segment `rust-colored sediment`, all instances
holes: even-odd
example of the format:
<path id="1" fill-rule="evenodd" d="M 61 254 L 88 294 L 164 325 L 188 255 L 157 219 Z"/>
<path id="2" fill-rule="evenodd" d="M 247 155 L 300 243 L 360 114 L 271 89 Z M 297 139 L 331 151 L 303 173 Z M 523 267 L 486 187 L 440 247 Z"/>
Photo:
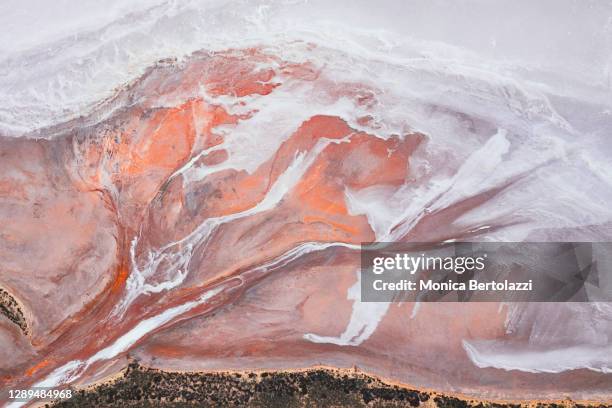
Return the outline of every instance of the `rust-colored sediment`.
<path id="1" fill-rule="evenodd" d="M 583 370 L 552 375 L 477 368 L 463 350 L 462 339 L 497 339 L 505 336 L 505 315 L 496 304 L 426 304 L 412 317 L 414 304 L 391 305 L 381 316 L 374 332 L 362 341 L 347 345 L 310 341 L 308 335 L 340 339 L 353 317 L 355 301 L 347 295 L 355 283 L 360 263 L 358 251 L 339 246 L 304 254 L 278 268 L 273 262 L 305 242 L 357 244 L 377 238 L 366 215 L 350 211 L 346 192 L 377 188 L 392 192 L 418 180 L 410 170 L 414 155 L 427 144 L 428 137 L 419 133 L 381 135 L 373 125 L 367 132 L 345 119 L 322 111 L 305 119 L 285 135 L 269 135 L 276 149 L 248 170 L 232 165 L 231 130 L 256 118 L 257 109 L 249 110 L 249 101 L 268 98 L 296 81 L 320 81 L 319 72 L 312 64 L 287 63 L 256 48 L 198 55 L 182 65 L 160 64 L 121 92 L 117 99 L 137 101 L 95 125 L 76 120 L 48 130 L 60 135 L 50 140 L 0 138 L 0 213 L 4 222 L 0 237 L 0 280 L 23 305 L 27 336 L 16 311 L 16 323 L 0 319 L 0 388 L 25 388 L 47 378 L 53 371 L 71 361 L 86 361 L 142 322 L 170 309 L 195 300 L 212 288 L 222 288 L 216 296 L 143 335 L 108 361 L 98 359 L 79 374 L 77 383 L 88 383 L 115 371 L 129 353 L 150 367 L 166 370 L 284 370 L 321 364 L 346 368 L 355 364 L 376 375 L 450 394 L 460 392 L 489 400 L 570 395 L 576 399 L 610 399 L 612 375 Z M 429 241 L 469 235 L 452 222 L 498 193 L 493 190 L 424 216 L 405 239 Z M 375 93 L 365 85 L 329 81 L 315 88 L 329 98 L 345 98 L 364 110 L 375 102 Z M 269 208 L 254 212 L 300 158 L 316 156 L 289 190 Z M 152 290 L 129 299 L 125 311 L 118 308 L 130 293 L 130 278 L 142 272 L 148 286 L 172 281 L 184 254 L 185 279 L 168 289 Z M 240 98 L 241 114 L 214 102 L 216 97 Z M 205 239 L 199 228 L 212 220 L 222 220 Z M 365 115 L 355 122 L 364 127 L 373 121 Z M 155 254 L 160 260 L 150 271 L 141 271 L 151 266 Z M 205 89 L 208 99 L 197 92 Z"/>

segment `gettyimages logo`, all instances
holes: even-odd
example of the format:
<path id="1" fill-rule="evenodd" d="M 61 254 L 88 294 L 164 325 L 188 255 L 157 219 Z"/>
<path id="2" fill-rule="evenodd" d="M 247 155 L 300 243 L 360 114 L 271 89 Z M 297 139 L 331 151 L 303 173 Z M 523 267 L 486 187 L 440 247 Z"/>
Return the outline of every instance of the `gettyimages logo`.
<path id="1" fill-rule="evenodd" d="M 486 254 L 479 256 L 457 256 L 453 257 L 449 256 L 445 257 L 437 256 L 427 256 L 423 253 L 415 255 L 410 255 L 407 253 L 400 254 L 398 253 L 391 257 L 387 256 L 374 257 L 373 261 L 372 272 L 376 274 L 381 274 L 386 270 L 404 270 L 413 275 L 418 271 L 423 269 L 428 270 L 439 270 L 452 271 L 458 274 L 462 274 L 467 271 L 475 270 L 480 271 L 484 270 Z"/>
<path id="2" fill-rule="evenodd" d="M 439 301 L 464 302 L 468 301 L 559 302 L 612 301 L 612 243 L 481 243 L 453 242 L 449 243 L 372 243 L 362 244 L 361 257 L 361 298 L 363 302 Z"/>

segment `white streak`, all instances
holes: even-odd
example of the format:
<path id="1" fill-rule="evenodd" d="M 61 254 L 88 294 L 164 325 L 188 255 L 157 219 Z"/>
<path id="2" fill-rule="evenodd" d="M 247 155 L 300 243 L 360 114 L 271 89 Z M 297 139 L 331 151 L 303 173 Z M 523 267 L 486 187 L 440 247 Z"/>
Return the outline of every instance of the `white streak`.
<path id="1" fill-rule="evenodd" d="M 557 373 L 584 368 L 594 371 L 605 373 L 612 373 L 612 346 L 575 346 L 559 348 L 550 347 L 544 350 L 532 350 L 500 348 L 496 341 L 482 341 L 475 343 L 463 340 L 463 346 L 472 362 L 478 367 L 483 368 L 491 367 L 509 371 L 514 370 L 536 373 Z"/>
<path id="2" fill-rule="evenodd" d="M 174 319 L 196 307 L 201 305 L 221 292 L 224 288 L 222 285 L 217 288 L 207 291 L 196 300 L 185 303 L 168 309 L 159 314 L 143 320 L 126 333 L 121 336 L 109 346 L 99 351 L 85 361 L 76 360 L 71 361 L 56 369 L 45 379 L 33 385 L 33 387 L 56 387 L 63 384 L 67 384 L 80 376 L 88 367 L 96 362 L 111 359 L 128 350 L 146 335 L 160 328 Z M 16 407 L 24 405 L 26 403 L 10 404 L 9 407 Z"/>
<path id="3" fill-rule="evenodd" d="M 186 236 L 176 241 L 171 242 L 158 249 L 150 249 L 147 253 L 146 263 L 141 267 L 138 263 L 136 257 L 136 247 L 138 243 L 138 236 L 132 240 L 130 252 L 132 268 L 126 284 L 127 293 L 114 309 L 114 316 L 122 315 L 136 298 L 142 294 L 151 293 L 156 293 L 173 288 L 181 284 L 188 274 L 188 264 L 196 246 L 205 244 L 216 228 L 226 223 L 273 209 L 282 199 L 289 192 L 294 188 L 322 151 L 330 144 L 347 143 L 352 135 L 339 139 L 331 139 L 323 138 L 319 139 L 313 148 L 307 152 L 297 152 L 292 162 L 288 167 L 277 179 L 261 201 L 251 208 L 240 212 L 207 219 Z M 154 283 L 148 282 L 162 277 L 161 282 Z M 164 268 L 159 267 L 165 261 Z"/>
<path id="4" fill-rule="evenodd" d="M 332 336 L 323 336 L 311 333 L 304 334 L 304 339 L 316 343 L 325 343 L 334 344 L 342 346 L 357 346 L 361 344 L 366 340 L 374 333 L 380 322 L 387 312 L 390 306 L 391 302 L 361 302 L 361 274 L 359 270 L 357 272 L 357 282 L 347 290 L 347 299 L 353 300 L 352 312 L 347 326 L 343 333 L 338 337 Z"/>

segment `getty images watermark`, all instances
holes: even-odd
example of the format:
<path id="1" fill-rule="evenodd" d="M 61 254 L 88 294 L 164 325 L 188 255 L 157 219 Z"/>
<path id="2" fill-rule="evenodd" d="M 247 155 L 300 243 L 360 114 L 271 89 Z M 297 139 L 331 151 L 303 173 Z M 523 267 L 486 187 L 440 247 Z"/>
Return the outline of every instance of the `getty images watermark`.
<path id="1" fill-rule="evenodd" d="M 532 302 L 565 301 L 579 302 L 590 301 L 612 301 L 612 243 L 565 242 L 561 243 L 488 243 L 450 242 L 446 243 L 362 243 L 361 258 L 361 300 L 365 302 L 438 301 L 462 302 L 497 301 Z"/>

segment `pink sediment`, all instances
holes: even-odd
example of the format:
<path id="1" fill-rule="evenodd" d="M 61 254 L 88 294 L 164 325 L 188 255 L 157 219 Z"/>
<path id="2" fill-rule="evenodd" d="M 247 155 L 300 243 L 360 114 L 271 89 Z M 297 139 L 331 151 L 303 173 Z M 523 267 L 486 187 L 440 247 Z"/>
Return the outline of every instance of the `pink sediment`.
<path id="1" fill-rule="evenodd" d="M 424 135 L 414 133 L 384 137 L 352 128 L 345 119 L 320 112 L 286 135 L 274 154 L 250 172 L 230 166 L 189 182 L 180 169 L 223 165 L 232 159 L 219 128 L 246 122 L 257 113 L 235 114 L 192 92 L 202 86 L 211 97 L 267 97 L 283 86 L 283 80 L 314 81 L 317 70 L 308 64 L 288 64 L 255 48 L 195 57 L 186 66 L 153 68 L 139 81 L 124 91 L 139 101 L 97 125 L 80 129 L 69 123 L 65 135 L 52 140 L 0 139 L 0 211 L 6 221 L 0 242 L 1 282 L 25 305 L 32 329 L 31 337 L 5 343 L 13 355 L 0 366 L 2 388 L 19 388 L 37 383 L 70 361 L 85 361 L 147 319 L 195 300 L 211 289 L 222 288 L 219 293 L 148 332 L 109 360 L 94 361 L 74 380 L 81 384 L 95 379 L 113 362 L 131 354 L 156 367 L 174 369 L 220 369 L 295 368 L 321 364 L 346 367 L 356 364 L 376 374 L 414 385 L 493 398 L 538 398 L 566 393 L 571 396 L 605 398 L 609 376 L 584 370 L 555 376 L 513 372 L 475 367 L 466 355 L 460 341 L 472 338 L 494 339 L 503 336 L 505 315 L 496 304 L 425 304 L 412 319 L 413 304 L 392 305 L 381 317 L 374 333 L 358 345 L 343 345 L 311 342 L 304 337 L 307 333 L 340 338 L 350 320 L 355 300 L 346 297 L 355 282 L 360 259 L 357 251 L 341 246 L 307 252 L 281 267 L 260 268 L 308 242 L 354 244 L 377 239 L 366 216 L 349 212 L 345 191 L 380 186 L 396 190 L 410 181 L 410 162 L 414 152 L 427 142 Z M 170 246 L 169 253 L 188 253 L 186 279 L 170 289 L 136 296 L 123 312 L 117 314 L 117 307 L 130 291 L 128 282 L 136 267 L 147 264 L 149 253 Z M 489 198 L 486 193 L 424 217 L 410 234 L 428 240 L 466 232 L 447 229 L 450 222 Z M 272 208 L 251 214 L 301 155 L 314 154 L 320 143 L 327 143 L 295 183 Z M 217 225 L 205 241 L 181 242 L 207 221 L 243 213 L 247 214 Z M 350 98 L 366 108 L 373 97 L 356 91 L 354 83 L 337 86 L 337 98 Z M 153 284 L 176 272 L 169 260 L 163 258 L 149 278 Z M 14 331 L 2 325 L 3 340 Z M 363 126 L 372 120 L 364 116 L 356 122 Z M 156 100 L 179 101 L 168 107 Z M 185 93 L 192 95 L 184 101 L 177 97 Z M 273 62 L 278 68 L 258 67 Z M 134 241 L 134 260 L 129 253 Z M 479 380 L 486 374 L 487 384 Z"/>

